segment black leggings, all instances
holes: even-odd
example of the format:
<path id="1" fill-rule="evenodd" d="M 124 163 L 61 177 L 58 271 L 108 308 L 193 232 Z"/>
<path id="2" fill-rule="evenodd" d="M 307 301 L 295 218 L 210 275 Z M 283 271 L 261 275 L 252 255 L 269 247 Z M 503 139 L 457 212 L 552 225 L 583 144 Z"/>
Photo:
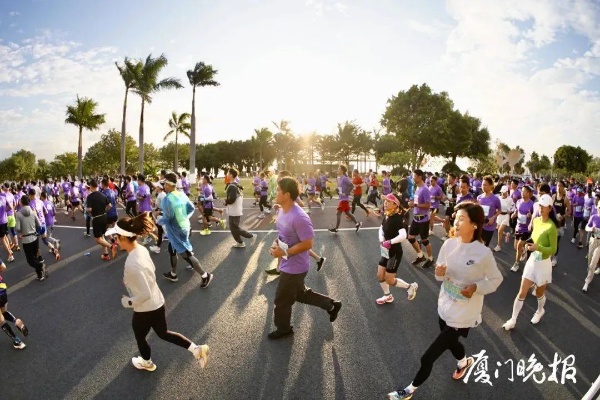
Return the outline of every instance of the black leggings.
<path id="1" fill-rule="evenodd" d="M 164 305 L 156 310 L 147 312 L 134 312 L 132 320 L 132 325 L 138 348 L 143 359 L 146 360 L 151 360 L 151 349 L 146 339 L 146 336 L 152 328 L 159 338 L 184 348 L 187 349 L 191 346 L 191 341 L 179 333 L 168 331 Z"/>
<path id="2" fill-rule="evenodd" d="M 449 349 L 457 360 L 462 360 L 465 356 L 465 351 L 464 347 L 459 341 L 459 336 L 467 337 L 469 328 L 453 328 L 446 325 L 445 321 L 439 318 L 440 333 L 421 358 L 421 366 L 412 383 L 416 388 L 426 381 L 430 374 L 434 363 L 445 351 Z"/>
<path id="3" fill-rule="evenodd" d="M 574 240 L 579 232 L 580 226 L 581 225 L 582 225 L 583 219 L 582 217 L 574 217 L 573 222 L 574 227 L 573 234 L 573 238 Z M 586 227 L 582 226 L 581 226 L 581 229 L 583 229 Z M 581 237 L 580 240 L 581 242 Z"/>
<path id="4" fill-rule="evenodd" d="M 366 204 L 373 203 L 376 207 L 378 206 L 377 201 L 377 200 L 379 197 L 379 193 L 375 191 L 368 194 Z"/>
<path id="5" fill-rule="evenodd" d="M 184 253 L 179 254 L 194 270 L 202 276 L 205 272 L 201 266 L 199 261 L 192 252 L 186 250 Z M 177 275 L 177 260 L 178 254 L 169 241 L 168 250 L 170 256 L 171 270 L 173 275 Z"/>
<path id="6" fill-rule="evenodd" d="M 163 239 L 164 230 L 162 226 L 161 225 L 157 225 L 158 233 L 158 238 L 156 243 L 157 247 L 160 247 L 162 243 Z"/>
<path id="7" fill-rule="evenodd" d="M 261 212 L 265 211 L 264 210 L 264 207 L 269 208 L 270 208 L 270 206 L 267 201 L 267 195 L 262 195 L 260 196 L 259 207 Z"/>
<path id="8" fill-rule="evenodd" d="M 133 218 L 133 217 L 137 216 L 137 204 L 135 200 L 131 200 L 133 201 L 127 201 L 126 206 L 126 214 Z"/>
<path id="9" fill-rule="evenodd" d="M 90 216 L 86 216 L 86 232 L 89 236 L 90 233 L 90 230 L 92 218 Z"/>
<path id="10" fill-rule="evenodd" d="M 22 243 L 23 248 L 26 258 L 27 262 L 31 267 L 35 269 L 38 277 L 42 277 L 44 261 L 42 257 L 38 255 L 39 251 L 39 238 L 35 238 L 37 239 L 33 242 L 29 243 Z"/>
<path id="11" fill-rule="evenodd" d="M 368 212 L 365 206 L 362 204 L 361 199 L 362 196 L 360 195 L 354 195 L 353 197 L 351 209 L 352 214 L 354 214 L 356 207 L 357 206 L 358 206 L 364 210 L 366 212 Z"/>

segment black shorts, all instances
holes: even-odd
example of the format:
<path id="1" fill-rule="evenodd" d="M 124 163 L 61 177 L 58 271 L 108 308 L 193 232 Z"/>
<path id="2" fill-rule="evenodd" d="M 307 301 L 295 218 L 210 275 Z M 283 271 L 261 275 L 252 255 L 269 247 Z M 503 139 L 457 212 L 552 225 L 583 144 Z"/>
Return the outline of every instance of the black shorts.
<path id="1" fill-rule="evenodd" d="M 94 217 L 92 220 L 92 224 L 93 234 L 94 238 L 102 238 L 107 230 L 107 217 L 106 215 L 102 215 L 100 216 Z"/>
<path id="2" fill-rule="evenodd" d="M 8 233 L 8 223 L 3 223 L 5 224 L 0 224 L 0 238 L 1 238 L 5 237 Z"/>
<path id="3" fill-rule="evenodd" d="M 107 225 L 110 225 L 118 221 L 118 215 L 114 215 L 116 216 L 108 216 L 106 217 Z"/>
<path id="4" fill-rule="evenodd" d="M 213 213 L 213 208 L 204 208 L 203 211 L 203 216 L 206 218 L 212 217 Z"/>
<path id="5" fill-rule="evenodd" d="M 71 201 L 71 204 L 73 207 L 74 208 L 79 206 L 79 201 Z"/>
<path id="6" fill-rule="evenodd" d="M 399 267 L 401 263 L 403 252 L 401 251 L 393 255 L 390 255 L 390 258 L 381 257 L 378 265 L 384 267 L 387 273 L 391 273 L 396 274 Z"/>
<path id="7" fill-rule="evenodd" d="M 445 216 L 450 217 L 451 217 L 454 212 L 454 204 L 453 206 L 452 204 L 447 207 L 446 206 L 445 212 Z"/>
<path id="8" fill-rule="evenodd" d="M 436 208 L 430 208 L 430 215 L 431 213 L 430 218 L 432 214 L 436 214 L 438 213 L 438 209 Z"/>
<path id="9" fill-rule="evenodd" d="M 415 220 L 413 220 L 410 226 L 409 231 L 409 236 L 420 236 L 422 240 L 427 239 L 429 235 L 429 220 L 428 220 L 424 222 L 419 222 Z"/>
<path id="10" fill-rule="evenodd" d="M 6 306 L 7 302 L 8 302 L 7 297 L 7 293 L 5 289 L 4 291 L 1 295 L 0 293 L 0 307 L 2 307 Z"/>
<path id="11" fill-rule="evenodd" d="M 494 234 L 494 231 L 490 231 L 483 229 L 482 228 L 482 233 L 481 235 L 485 245 L 488 246 L 489 246 Z"/>
<path id="12" fill-rule="evenodd" d="M 530 239 L 531 235 L 531 233 L 530 232 L 520 233 L 516 232 L 515 235 L 516 240 L 526 241 Z"/>

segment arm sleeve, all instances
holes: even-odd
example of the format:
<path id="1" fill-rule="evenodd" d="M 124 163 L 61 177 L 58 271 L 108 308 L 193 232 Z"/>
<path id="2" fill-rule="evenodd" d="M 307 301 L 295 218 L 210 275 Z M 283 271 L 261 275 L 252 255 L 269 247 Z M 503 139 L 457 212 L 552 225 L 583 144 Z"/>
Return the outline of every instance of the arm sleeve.
<path id="1" fill-rule="evenodd" d="M 503 277 L 500 271 L 498 270 L 496 260 L 491 253 L 482 260 L 485 276 L 483 280 L 476 282 L 477 287 L 476 292 L 482 295 L 493 293 L 499 286 L 503 280 Z"/>
<path id="2" fill-rule="evenodd" d="M 21 221 L 18 215 L 15 214 L 16 225 L 15 227 L 16 231 L 20 233 L 21 231 Z"/>
<path id="3" fill-rule="evenodd" d="M 553 222 L 552 227 L 546 231 L 545 235 L 547 235 L 550 244 L 549 246 L 545 246 L 538 244 L 538 250 L 545 256 L 543 257 L 548 257 L 555 254 L 557 250 L 557 245 L 558 235 L 557 230 Z"/>
<path id="4" fill-rule="evenodd" d="M 588 232 L 593 232 L 594 228 L 593 227 L 593 218 L 589 218 L 588 223 L 586 225 L 585 230 Z"/>
<path id="5" fill-rule="evenodd" d="M 407 237 L 407 233 L 405 229 L 403 228 L 398 231 L 398 236 L 397 236 L 391 240 L 391 244 L 395 244 L 400 243 L 406 239 Z"/>
<path id="6" fill-rule="evenodd" d="M 125 279 L 129 287 L 133 291 L 134 296 L 130 298 L 133 305 L 134 306 L 142 304 L 151 298 L 151 292 L 150 287 L 147 281 L 144 276 L 140 273 L 132 273 L 126 268 L 124 273 Z"/>
<path id="7" fill-rule="evenodd" d="M 379 231 L 379 241 L 381 244 L 384 240 L 385 241 L 383 229 L 383 226 L 380 226 Z"/>
<path id="8" fill-rule="evenodd" d="M 227 189 L 225 204 L 228 205 L 232 204 L 236 201 L 237 195 L 236 190 L 238 189 L 234 186 L 236 185 L 229 185 Z"/>

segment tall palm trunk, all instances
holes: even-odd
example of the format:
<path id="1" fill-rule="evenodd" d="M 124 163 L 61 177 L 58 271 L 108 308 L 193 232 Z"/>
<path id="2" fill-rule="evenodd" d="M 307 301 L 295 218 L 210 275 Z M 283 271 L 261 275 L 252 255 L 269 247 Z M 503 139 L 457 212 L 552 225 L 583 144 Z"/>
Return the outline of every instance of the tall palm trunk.
<path id="1" fill-rule="evenodd" d="M 175 150 L 174 167 L 173 165 L 174 172 L 177 172 L 178 170 L 178 134 L 176 130 L 175 135 Z"/>
<path id="2" fill-rule="evenodd" d="M 142 100 L 141 109 L 140 119 L 139 136 L 139 172 L 143 174 L 144 168 L 144 145 L 143 147 L 144 141 L 144 110 L 145 102 L 146 101 Z"/>
<path id="3" fill-rule="evenodd" d="M 195 92 L 197 87 L 193 86 L 192 112 L 191 115 L 191 123 L 190 146 L 190 154 L 189 169 L 190 173 L 195 173 L 196 149 L 196 132 L 195 109 Z"/>
<path id="4" fill-rule="evenodd" d="M 121 175 L 125 175 L 126 169 L 126 149 L 125 145 L 126 141 L 126 114 L 127 106 L 128 88 L 126 88 L 125 96 L 124 100 L 123 109 L 123 114 L 121 134 L 120 153 L 120 171 Z"/>
<path id="5" fill-rule="evenodd" d="M 83 158 L 82 151 L 82 133 L 83 127 L 79 125 L 78 149 L 78 177 L 81 182 L 82 178 L 82 156 Z"/>

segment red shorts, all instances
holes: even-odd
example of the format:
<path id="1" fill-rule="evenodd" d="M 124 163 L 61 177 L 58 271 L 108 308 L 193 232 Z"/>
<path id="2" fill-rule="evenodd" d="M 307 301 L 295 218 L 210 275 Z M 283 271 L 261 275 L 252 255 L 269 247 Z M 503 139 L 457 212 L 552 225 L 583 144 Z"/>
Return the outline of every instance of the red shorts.
<path id="1" fill-rule="evenodd" d="M 347 212 L 351 210 L 348 200 L 340 200 L 338 205 L 337 210 L 339 212 Z"/>

